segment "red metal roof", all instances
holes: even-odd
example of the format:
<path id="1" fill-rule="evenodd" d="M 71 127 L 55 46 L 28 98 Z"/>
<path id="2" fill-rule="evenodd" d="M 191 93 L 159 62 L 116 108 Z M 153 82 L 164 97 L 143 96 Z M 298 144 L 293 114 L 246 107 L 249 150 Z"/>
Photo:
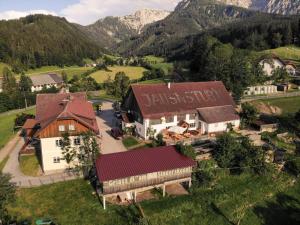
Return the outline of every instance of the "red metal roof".
<path id="1" fill-rule="evenodd" d="M 22 128 L 25 129 L 33 129 L 37 123 L 38 122 L 34 119 L 27 119 L 25 123 Z"/>
<path id="2" fill-rule="evenodd" d="M 92 103 L 88 102 L 87 98 L 85 93 L 59 93 L 57 94 L 41 94 L 37 95 L 36 106 L 36 121 L 41 125 L 41 130 L 53 121 L 57 119 L 67 119 L 69 118 L 74 119 L 83 124 L 95 132 L 99 133 L 98 127 L 97 125 L 95 113 L 94 114 Z"/>
<path id="3" fill-rule="evenodd" d="M 195 113 L 197 108 L 201 108 L 221 106 L 229 105 L 236 106 L 232 98 L 221 81 L 213 81 L 211 82 L 196 82 L 176 83 L 172 83 L 169 89 L 167 84 L 136 84 L 131 86 L 135 97 L 137 101 L 142 114 L 144 118 L 159 118 L 163 116 L 170 115 L 177 113 Z"/>
<path id="4" fill-rule="evenodd" d="M 240 118 L 239 116 L 233 107 L 234 106 L 221 106 L 219 107 L 214 107 L 204 108 L 198 109 L 199 114 L 203 121 L 210 124 L 211 123 L 225 122 L 230 121 L 239 120 Z"/>
<path id="5" fill-rule="evenodd" d="M 100 181 L 101 182 L 118 179 L 155 172 L 164 171 L 180 168 L 184 168 L 194 166 L 197 164 L 190 158 L 184 156 L 177 152 L 174 146 L 163 146 L 165 147 L 148 148 L 117 153 L 102 155 L 96 160 L 96 164 L 97 174 Z"/>

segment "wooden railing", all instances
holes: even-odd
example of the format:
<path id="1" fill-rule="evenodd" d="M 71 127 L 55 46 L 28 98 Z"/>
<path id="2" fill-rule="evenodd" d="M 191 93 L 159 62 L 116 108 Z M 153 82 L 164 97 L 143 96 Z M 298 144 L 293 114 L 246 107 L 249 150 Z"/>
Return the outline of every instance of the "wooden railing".
<path id="1" fill-rule="evenodd" d="M 108 187 L 104 186 L 103 189 L 103 193 L 106 194 L 110 194 L 119 192 L 123 192 L 128 191 L 134 189 L 152 186 L 163 184 L 165 182 L 167 182 L 180 179 L 189 178 L 191 177 L 191 173 L 186 173 L 180 175 L 170 176 L 159 178 L 146 180 L 144 181 L 138 181 L 136 182 L 123 185 L 113 186 Z"/>

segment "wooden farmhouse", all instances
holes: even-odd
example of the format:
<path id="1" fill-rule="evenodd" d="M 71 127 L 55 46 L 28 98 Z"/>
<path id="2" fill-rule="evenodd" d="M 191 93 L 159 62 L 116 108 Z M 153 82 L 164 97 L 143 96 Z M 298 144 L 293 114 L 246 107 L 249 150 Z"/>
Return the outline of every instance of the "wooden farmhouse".
<path id="1" fill-rule="evenodd" d="M 25 149 L 30 147 L 30 145 L 34 145 L 40 156 L 44 173 L 48 173 L 65 170 L 69 167 L 62 154 L 62 142 L 63 134 L 68 132 L 72 148 L 78 148 L 82 145 L 81 135 L 83 132 L 92 131 L 97 135 L 99 132 L 95 114 L 91 103 L 87 101 L 87 97 L 85 93 L 61 93 L 59 94 L 41 94 L 37 95 L 36 106 L 36 115 L 35 119 L 28 119 L 23 127 L 23 132 L 25 135 L 26 144 Z"/>

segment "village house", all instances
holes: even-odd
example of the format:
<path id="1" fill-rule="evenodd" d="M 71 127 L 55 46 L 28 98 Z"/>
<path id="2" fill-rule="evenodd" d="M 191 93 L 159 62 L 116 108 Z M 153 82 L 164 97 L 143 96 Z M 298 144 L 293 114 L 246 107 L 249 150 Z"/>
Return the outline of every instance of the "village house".
<path id="1" fill-rule="evenodd" d="M 68 166 L 63 156 L 61 147 L 62 143 L 62 135 L 66 132 L 68 132 L 71 144 L 71 147 L 79 148 L 82 143 L 80 136 L 82 132 L 92 131 L 97 135 L 99 131 L 95 115 L 92 104 L 88 101 L 85 93 L 62 93 L 58 94 L 41 94 L 37 95 L 36 104 L 36 114 L 35 119 L 31 119 L 27 120 L 23 127 L 23 131 L 25 134 L 26 145 L 30 145 L 31 143 L 38 142 L 38 147 L 37 151 L 40 151 L 43 173 L 48 173 L 65 170 Z"/>
<path id="2" fill-rule="evenodd" d="M 288 73 L 293 77 L 297 75 L 297 69 L 295 65 L 292 62 L 283 60 L 279 57 L 273 54 L 272 55 L 266 56 L 262 58 L 259 62 L 260 63 L 258 64 L 262 66 L 263 71 L 267 77 L 272 77 L 273 73 L 274 70 L 280 68 L 285 68 Z M 279 91 L 281 91 L 281 90 L 278 86 L 273 84 L 274 82 L 273 80 L 269 80 L 262 84 L 248 87 L 246 91 L 245 89 L 244 95 L 246 96 L 257 95 L 262 95 L 275 94 Z"/>
<path id="3" fill-rule="evenodd" d="M 232 98 L 221 81 L 214 81 L 210 82 L 195 82 L 159 84 L 136 84 L 132 85 L 122 106 L 123 114 L 123 118 L 122 125 L 124 130 L 127 127 L 135 127 L 137 135 L 148 140 L 151 134 L 155 136 L 160 133 L 167 131 L 174 133 L 179 133 L 188 136 L 190 133 L 183 134 L 187 131 L 201 135 L 218 133 L 227 131 L 229 126 L 235 129 L 239 128 L 240 124 L 240 119 L 235 110 L 235 104 Z"/>
<path id="4" fill-rule="evenodd" d="M 42 75 L 38 75 L 32 76 L 30 77 L 32 81 L 32 85 L 31 90 L 33 92 L 40 91 L 44 88 L 48 89 L 52 87 L 60 88 L 63 84 L 64 83 L 62 78 L 59 75 L 55 74 L 40 74 Z"/>
<path id="5" fill-rule="evenodd" d="M 278 68 L 285 68 L 287 71 L 291 76 L 295 76 L 296 74 L 296 67 L 292 62 L 283 60 L 279 57 L 273 54 L 272 55 L 268 57 L 264 57 L 259 63 L 263 68 L 263 70 L 268 77 L 271 77 L 274 70 Z"/>
<path id="6" fill-rule="evenodd" d="M 142 192 L 156 188 L 162 188 L 163 196 L 165 196 L 166 186 L 173 184 L 187 183 L 190 188 L 191 184 L 191 176 L 193 168 L 197 165 L 193 160 L 177 152 L 174 146 L 165 146 L 163 147 L 149 148 L 103 155 L 98 158 L 96 162 L 96 169 L 97 175 L 100 185 L 100 189 L 97 193 L 103 197 L 103 207 L 106 208 L 106 198 L 113 197 L 117 197 L 121 200 L 132 200 L 136 201 L 137 195 Z"/>

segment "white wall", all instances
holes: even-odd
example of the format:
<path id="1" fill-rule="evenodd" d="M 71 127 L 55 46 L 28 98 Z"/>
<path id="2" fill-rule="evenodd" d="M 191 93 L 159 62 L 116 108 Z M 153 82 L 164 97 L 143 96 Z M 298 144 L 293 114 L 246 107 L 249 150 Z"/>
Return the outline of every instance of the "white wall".
<path id="1" fill-rule="evenodd" d="M 31 88 L 31 92 L 41 91 L 43 88 L 44 87 L 46 87 L 48 89 L 54 86 L 55 87 L 57 88 L 59 86 L 56 84 L 46 84 L 48 85 L 40 86 L 32 86 Z"/>
<path id="2" fill-rule="evenodd" d="M 277 93 L 277 86 L 273 85 L 263 85 L 259 86 L 254 86 L 248 87 L 246 91 L 245 90 L 244 95 L 250 96 L 251 95 L 269 94 Z"/>
<path id="3" fill-rule="evenodd" d="M 269 60 L 264 60 L 260 62 L 261 63 L 259 64 L 263 66 L 263 70 L 266 74 L 266 75 L 270 77 L 271 75 L 272 77 L 272 73 L 274 69 L 278 68 L 282 68 L 284 66 L 280 60 L 276 59 L 267 59 Z"/>
<path id="4" fill-rule="evenodd" d="M 174 118 L 173 122 L 167 123 L 164 116 L 163 118 L 162 116 L 162 120 L 161 118 L 162 123 L 161 124 L 153 125 L 150 126 L 150 120 L 148 119 L 144 120 L 144 132 L 145 130 L 146 134 L 149 127 L 154 130 L 156 131 L 155 134 L 155 136 L 162 132 L 164 130 L 170 127 L 177 126 L 180 121 L 177 119 L 177 115 L 175 115 Z M 198 116 L 196 116 L 196 119 L 190 119 L 190 118 L 189 114 L 186 114 L 185 117 L 185 121 L 190 124 L 193 123 L 197 124 L 196 125 L 194 128 L 188 129 L 190 130 L 194 130 L 198 129 Z M 146 139 L 148 139 L 145 134 Z"/>
<path id="5" fill-rule="evenodd" d="M 60 140 L 62 138 L 60 137 L 57 137 L 53 138 L 43 138 L 40 140 L 41 148 L 42 165 L 44 173 L 50 172 L 56 170 L 64 170 L 68 168 L 69 167 L 65 160 L 62 160 L 63 156 L 61 147 L 56 146 L 56 140 Z M 75 147 L 79 147 L 72 144 L 74 144 L 74 139 L 77 137 L 70 137 L 71 142 L 72 146 L 70 147 Z M 53 157 L 60 157 L 60 163 L 54 163 L 53 159 L 55 158 Z"/>
<path id="6" fill-rule="evenodd" d="M 238 129 L 240 126 L 240 120 L 236 120 L 232 121 L 229 121 L 217 123 L 208 124 L 202 121 L 203 125 L 204 124 L 203 128 L 204 127 L 203 133 L 211 133 L 226 132 L 228 127 L 227 124 L 231 123 L 232 124 L 234 129 Z"/>

